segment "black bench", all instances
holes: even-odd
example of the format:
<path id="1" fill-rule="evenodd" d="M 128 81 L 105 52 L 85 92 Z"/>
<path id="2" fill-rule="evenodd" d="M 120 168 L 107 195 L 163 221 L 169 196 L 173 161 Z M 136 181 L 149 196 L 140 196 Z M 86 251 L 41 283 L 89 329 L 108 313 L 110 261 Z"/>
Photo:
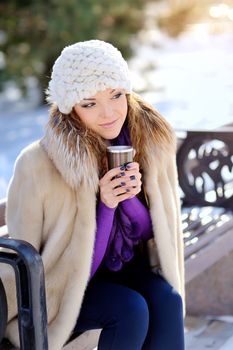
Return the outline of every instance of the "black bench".
<path id="1" fill-rule="evenodd" d="M 5 207 L 5 199 L 0 202 L 0 225 L 1 229 L 0 234 L 0 259 L 1 267 L 5 264 L 11 265 L 15 273 L 16 282 L 17 300 L 19 319 L 19 330 L 21 350 L 48 350 L 47 327 L 47 317 L 45 297 L 45 286 L 43 265 L 41 257 L 34 247 L 27 242 L 20 240 L 9 239 L 6 229 L 4 217 Z M 0 278 L 0 313 L 1 317 L 0 328 L 0 340 L 4 335 L 7 318 L 7 304 L 5 292 L 3 285 Z M 12 347 L 6 339 L 0 346 L 2 350 L 12 349 Z"/>

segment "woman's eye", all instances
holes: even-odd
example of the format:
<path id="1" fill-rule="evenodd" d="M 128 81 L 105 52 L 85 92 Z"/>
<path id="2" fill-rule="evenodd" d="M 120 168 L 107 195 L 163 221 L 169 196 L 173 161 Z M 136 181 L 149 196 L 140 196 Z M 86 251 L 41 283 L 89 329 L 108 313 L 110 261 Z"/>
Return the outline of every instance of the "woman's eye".
<path id="1" fill-rule="evenodd" d="M 89 104 L 85 104 L 80 107 L 84 108 L 89 108 L 95 105 L 94 103 L 87 103 Z"/>
<path id="2" fill-rule="evenodd" d="M 113 99 L 118 99 L 122 94 L 123 93 L 119 93 L 115 95 L 114 94 Z"/>

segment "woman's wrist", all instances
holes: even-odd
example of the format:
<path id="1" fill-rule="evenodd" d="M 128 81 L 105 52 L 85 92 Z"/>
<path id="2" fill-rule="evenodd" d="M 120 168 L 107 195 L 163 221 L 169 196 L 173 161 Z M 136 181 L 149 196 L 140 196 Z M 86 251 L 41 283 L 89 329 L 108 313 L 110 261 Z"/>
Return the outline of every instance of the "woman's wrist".
<path id="1" fill-rule="evenodd" d="M 111 206 L 111 204 L 107 203 L 106 203 L 101 199 L 100 198 L 99 206 L 101 206 L 101 209 L 105 210 L 114 211 L 115 211 L 117 206 Z"/>

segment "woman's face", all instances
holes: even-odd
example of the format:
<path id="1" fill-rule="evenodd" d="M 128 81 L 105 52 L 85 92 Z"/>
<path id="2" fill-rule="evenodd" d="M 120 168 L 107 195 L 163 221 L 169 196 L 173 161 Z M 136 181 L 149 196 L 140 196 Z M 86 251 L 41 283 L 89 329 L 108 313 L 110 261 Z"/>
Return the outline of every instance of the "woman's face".
<path id="1" fill-rule="evenodd" d="M 94 96 L 83 100 L 74 106 L 74 110 L 84 124 L 106 140 L 110 140 L 116 138 L 119 134 L 126 118 L 127 112 L 127 102 L 126 95 L 123 89 L 106 89 L 106 90 L 99 92 Z"/>

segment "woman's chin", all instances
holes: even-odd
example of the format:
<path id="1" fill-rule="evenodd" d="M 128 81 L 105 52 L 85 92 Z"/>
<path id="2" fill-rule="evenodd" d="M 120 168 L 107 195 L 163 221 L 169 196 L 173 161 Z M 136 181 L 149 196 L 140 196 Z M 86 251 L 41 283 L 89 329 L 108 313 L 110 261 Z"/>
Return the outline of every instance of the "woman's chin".
<path id="1" fill-rule="evenodd" d="M 102 135 L 101 135 L 104 139 L 109 140 L 115 139 L 119 135 L 121 130 L 116 130 L 112 131 L 114 130 L 110 131 L 110 130 L 107 132 L 102 133 Z"/>

